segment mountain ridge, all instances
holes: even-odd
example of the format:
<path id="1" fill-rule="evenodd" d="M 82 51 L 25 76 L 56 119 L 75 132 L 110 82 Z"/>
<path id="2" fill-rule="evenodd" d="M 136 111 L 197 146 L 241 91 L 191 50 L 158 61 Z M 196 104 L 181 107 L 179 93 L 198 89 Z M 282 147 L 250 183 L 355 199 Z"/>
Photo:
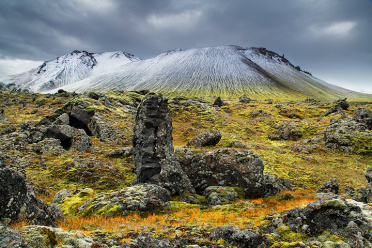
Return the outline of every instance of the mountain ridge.
<path id="1" fill-rule="evenodd" d="M 44 93 L 53 93 L 60 89 L 79 92 L 95 91 L 102 92 L 116 90 L 124 91 L 139 90 L 148 90 L 162 93 L 171 96 L 214 96 L 218 95 L 231 97 L 235 97 L 245 94 L 257 98 L 286 98 L 307 99 L 305 98 L 328 99 L 346 98 L 353 99 L 372 99 L 371 95 L 359 93 L 329 84 L 313 76 L 308 72 L 301 70 L 299 66 L 295 66 L 283 56 L 263 48 L 247 48 L 232 45 L 189 49 L 185 50 L 179 49 L 170 50 L 155 57 L 143 60 L 138 59 L 133 56 L 127 63 L 112 67 L 108 70 L 102 70 L 88 75 L 84 70 L 80 72 L 83 76 L 74 80 L 66 81 L 60 80 L 63 83 L 43 82 L 43 87 L 30 87 L 30 83 L 17 83 L 22 88 L 28 88 L 34 91 Z M 95 66 L 88 63 L 86 67 Z M 90 53 L 85 52 L 88 58 Z"/>

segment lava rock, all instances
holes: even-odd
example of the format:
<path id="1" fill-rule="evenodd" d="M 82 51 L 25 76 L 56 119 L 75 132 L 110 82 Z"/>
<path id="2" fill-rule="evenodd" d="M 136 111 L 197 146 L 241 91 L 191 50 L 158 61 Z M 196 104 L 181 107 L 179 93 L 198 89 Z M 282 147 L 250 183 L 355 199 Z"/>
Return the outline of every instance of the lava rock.
<path id="1" fill-rule="evenodd" d="M 372 133 L 368 130 L 366 125 L 364 123 L 360 123 L 353 120 L 334 120 L 327 128 L 324 134 L 325 143 L 325 147 L 331 149 L 338 149 L 338 150 L 350 153 L 356 151 L 355 145 L 361 145 L 359 139 L 364 140 L 372 140 Z"/>
<path id="2" fill-rule="evenodd" d="M 238 194 L 233 188 L 224 186 L 210 186 L 205 189 L 204 195 L 205 195 L 207 199 L 208 205 L 218 205 L 227 204 L 239 199 L 239 195 Z"/>
<path id="3" fill-rule="evenodd" d="M 278 130 L 271 134 L 269 134 L 268 138 L 272 140 L 297 140 L 301 138 L 303 134 L 301 133 L 303 132 L 299 131 L 295 125 L 293 125 L 286 123 L 281 123 L 278 128 Z"/>
<path id="4" fill-rule="evenodd" d="M 213 105 L 213 106 L 218 107 L 220 107 L 224 105 L 224 103 L 222 99 L 220 98 L 222 97 L 217 97 L 214 102 Z"/>
<path id="5" fill-rule="evenodd" d="M 244 103 L 250 103 L 251 101 L 252 100 L 245 95 L 244 95 L 240 97 L 239 98 L 239 102 Z"/>
<path id="6" fill-rule="evenodd" d="M 83 129 L 78 129 L 68 125 L 52 125 L 47 128 L 46 137 L 60 140 L 62 146 L 67 149 L 72 147 L 80 151 L 81 152 L 86 152 L 87 148 L 92 145 L 92 142 L 90 138 L 85 132 Z"/>
<path id="7" fill-rule="evenodd" d="M 370 247 L 371 243 L 368 241 L 371 236 L 371 225 L 369 220 L 365 218 L 360 207 L 356 205 L 348 203 L 344 198 L 337 196 L 326 199 L 320 200 L 316 202 L 308 204 L 304 209 L 293 209 L 282 215 L 283 219 L 289 226 L 292 231 L 301 231 L 308 235 L 315 236 L 320 235 L 323 231 L 328 231 L 332 234 L 336 235 L 340 235 L 344 237 L 346 242 L 352 247 Z"/>
<path id="8" fill-rule="evenodd" d="M 8 228 L 4 226 L 0 223 L 0 248 L 33 248 L 25 242 L 21 236 L 19 231 L 13 230 Z"/>
<path id="9" fill-rule="evenodd" d="M 8 219 L 13 222 L 24 219 L 31 224 L 38 224 L 55 226 L 57 221 L 64 216 L 57 205 L 48 205 L 43 201 L 36 198 L 32 190 L 28 188 L 23 177 L 11 169 L 5 168 L 0 170 L 0 220 Z"/>
<path id="10" fill-rule="evenodd" d="M 91 119 L 88 125 L 88 127 L 92 134 L 93 135 L 98 138 L 102 141 L 106 142 L 110 141 L 110 139 L 113 135 L 113 133 L 109 126 L 104 122 L 102 117 L 99 113 L 95 113 L 93 117 Z"/>
<path id="11" fill-rule="evenodd" d="M 209 130 L 203 132 L 189 141 L 188 143 L 187 141 L 186 147 L 191 147 L 189 146 L 198 147 L 214 146 L 218 144 L 222 137 L 222 135 L 220 131 L 213 130 Z"/>
<path id="12" fill-rule="evenodd" d="M 266 196 L 268 196 L 275 195 L 283 190 L 294 190 L 290 181 L 286 179 L 280 178 L 274 175 L 266 173 L 264 173 L 265 195 Z"/>
<path id="13" fill-rule="evenodd" d="M 255 248 L 264 247 L 263 239 L 262 235 L 251 231 L 245 230 L 240 230 L 232 226 L 223 226 L 221 227 L 213 228 L 210 234 L 210 238 L 214 241 L 221 239 L 225 240 L 229 245 L 233 245 L 242 248 Z"/>
<path id="14" fill-rule="evenodd" d="M 124 148 L 120 148 L 110 151 L 107 155 L 108 157 L 115 158 L 120 158 L 120 157 L 124 158 L 129 157 L 133 155 L 133 147 L 122 147 Z"/>
<path id="15" fill-rule="evenodd" d="M 51 138 L 47 138 L 39 142 L 34 145 L 33 149 L 36 153 L 41 154 L 51 155 L 58 156 L 65 152 L 65 151 L 61 145 L 61 144 L 60 140 Z"/>
<path id="16" fill-rule="evenodd" d="M 98 194 L 88 199 L 79 207 L 78 212 L 84 216 L 91 216 L 95 215 L 106 216 L 123 216 L 133 212 L 166 211 L 171 211 L 171 207 L 169 201 L 170 195 L 169 191 L 157 185 L 149 184 L 141 184 L 125 188 L 119 191 Z M 63 202 L 69 201 L 69 199 L 73 199 L 74 196 L 67 196 Z"/>
<path id="17" fill-rule="evenodd" d="M 104 247 L 108 247 L 102 245 L 95 242 L 91 238 L 80 233 L 70 232 L 65 231 L 59 228 L 48 227 L 44 226 L 36 225 L 31 225 L 21 228 L 21 237 L 32 247 L 44 248 L 55 247 L 77 247 L 81 248 Z"/>
<path id="18" fill-rule="evenodd" d="M 372 111 L 368 109 L 363 108 L 359 108 L 353 112 L 353 120 L 357 121 L 357 122 L 365 124 L 369 130 L 372 130 Z"/>
<path id="19" fill-rule="evenodd" d="M 318 189 L 317 193 L 332 193 L 337 195 L 339 192 L 339 185 L 336 178 L 333 178 L 326 182 Z"/>
<path id="20" fill-rule="evenodd" d="M 149 183 L 159 185 L 169 190 L 172 195 L 178 194 L 179 195 L 186 191 L 195 192 L 189 179 L 183 171 L 179 164 L 176 160 L 174 154 L 174 150 L 172 142 L 172 120 L 169 113 L 167 100 L 163 98 L 161 94 L 150 93 L 145 96 L 138 108 L 134 127 L 133 142 L 133 149 L 135 165 L 135 170 L 137 177 L 132 184 Z"/>
<path id="21" fill-rule="evenodd" d="M 263 173 L 264 167 L 261 157 L 248 150 L 237 150 L 224 148 L 213 151 L 186 156 L 179 159 L 182 168 L 190 179 L 198 194 L 202 194 L 208 186 L 220 186 L 239 187 L 243 189 L 247 198 L 265 197 L 265 182 Z"/>
<path id="22" fill-rule="evenodd" d="M 339 99 L 334 102 L 335 103 L 337 103 L 335 104 L 341 108 L 341 109 L 346 110 L 348 109 L 350 105 L 349 104 L 346 100 L 348 99 L 346 98 L 344 99 Z"/>
<path id="23" fill-rule="evenodd" d="M 367 168 L 367 170 L 365 174 L 366 180 L 367 178 L 368 183 L 371 183 L 372 181 L 372 165 L 371 167 Z"/>

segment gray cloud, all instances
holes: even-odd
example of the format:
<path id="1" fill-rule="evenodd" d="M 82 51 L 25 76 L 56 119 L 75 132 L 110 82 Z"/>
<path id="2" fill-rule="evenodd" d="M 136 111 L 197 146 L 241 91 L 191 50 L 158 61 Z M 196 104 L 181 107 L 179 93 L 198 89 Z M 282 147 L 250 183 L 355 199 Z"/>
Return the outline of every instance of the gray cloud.
<path id="1" fill-rule="evenodd" d="M 345 87 L 352 86 L 357 82 L 361 89 L 368 86 L 372 93 L 372 47 L 370 27 L 372 26 L 372 0 L 297 0 L 230 0 L 155 0 L 149 1 L 127 0 L 53 0 L 1 0 L 0 5 L 0 59 L 6 58 L 32 60 L 49 60 L 74 50 L 85 50 L 93 52 L 121 50 L 132 53 L 141 58 L 148 58 L 174 48 L 189 48 L 222 45 L 259 46 L 283 54 L 295 64 L 321 78 Z"/>

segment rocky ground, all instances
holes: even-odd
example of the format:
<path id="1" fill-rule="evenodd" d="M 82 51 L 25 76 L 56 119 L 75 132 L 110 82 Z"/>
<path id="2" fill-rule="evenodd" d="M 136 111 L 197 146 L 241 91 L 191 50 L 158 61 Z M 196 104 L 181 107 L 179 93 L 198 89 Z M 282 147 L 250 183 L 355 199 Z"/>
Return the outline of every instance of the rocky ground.
<path id="1" fill-rule="evenodd" d="M 0 90 L 0 247 L 371 247 L 372 238 L 371 234 L 372 172 L 371 166 L 372 144 L 372 103 L 348 102 L 344 99 L 334 102 L 322 102 L 310 99 L 299 102 L 287 102 L 276 100 L 253 100 L 246 96 L 235 99 L 222 99 L 217 97 L 188 99 L 180 97 L 168 99 L 146 92 L 110 92 L 105 94 L 91 93 L 79 95 L 62 91 L 53 95 L 44 95 Z"/>

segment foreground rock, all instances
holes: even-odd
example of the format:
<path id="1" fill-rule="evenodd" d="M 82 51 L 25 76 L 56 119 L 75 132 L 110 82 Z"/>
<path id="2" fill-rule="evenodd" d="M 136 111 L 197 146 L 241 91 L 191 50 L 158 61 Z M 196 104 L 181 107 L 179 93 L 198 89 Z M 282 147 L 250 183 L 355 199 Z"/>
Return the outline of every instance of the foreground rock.
<path id="1" fill-rule="evenodd" d="M 59 228 L 55 228 L 43 226 L 35 225 L 30 225 L 22 228 L 21 233 L 21 237 L 30 245 L 29 247 L 45 248 L 56 247 L 74 247 L 79 248 L 108 247 L 108 246 L 96 243 L 90 238 L 85 236 L 81 233 L 73 232 L 67 232 Z"/>
<path id="2" fill-rule="evenodd" d="M 190 179 L 195 189 L 197 194 L 202 194 L 208 186 L 220 186 L 239 187 L 244 190 L 246 198 L 254 198 L 267 196 L 274 192 L 277 193 L 277 191 L 272 189 L 281 184 L 270 180 L 266 181 L 265 176 L 263 173 L 264 167 L 261 157 L 248 150 L 237 150 L 224 148 L 212 151 L 193 155 L 188 155 L 179 159 L 182 168 Z M 270 179 L 273 177 L 269 177 L 266 179 Z"/>
<path id="3" fill-rule="evenodd" d="M 119 191 L 107 193 L 102 193 L 95 195 L 92 190 L 85 190 L 75 195 L 65 197 L 63 200 L 62 208 L 66 214 L 71 214 L 77 206 L 73 204 L 77 202 L 82 202 L 76 214 L 86 216 L 123 216 L 135 212 L 164 211 L 170 211 L 171 207 L 169 202 L 170 192 L 167 190 L 159 186 L 150 184 L 142 184 L 125 188 Z"/>
<path id="4" fill-rule="evenodd" d="M 213 146 L 217 145 L 220 140 L 221 140 L 222 136 L 220 131 L 213 130 L 209 130 L 203 132 L 189 141 L 188 143 L 187 141 L 186 147 L 190 147 L 191 146 L 196 147 L 200 147 Z"/>
<path id="5" fill-rule="evenodd" d="M 24 240 L 20 235 L 19 231 L 13 230 L 10 229 L 4 226 L 0 223 L 0 248 L 31 248 L 31 246 L 27 244 Z"/>
<path id="6" fill-rule="evenodd" d="M 240 230 L 232 226 L 221 226 L 223 227 L 218 227 L 213 229 L 210 234 L 210 238 L 214 241 L 217 241 L 221 239 L 225 240 L 228 244 L 242 248 L 254 248 L 265 247 L 263 241 L 263 236 L 257 233 L 252 232 L 247 230 Z"/>
<path id="7" fill-rule="evenodd" d="M 5 167 L 4 169 L 0 169 L 0 220 L 5 221 L 15 222 L 20 220 L 24 220 L 32 224 L 37 224 L 55 226 L 59 219 L 63 218 L 63 215 L 58 205 L 47 205 L 44 201 L 37 199 L 32 191 L 28 187 L 25 182 L 24 178 L 14 171 Z"/>
<path id="8" fill-rule="evenodd" d="M 357 193 L 352 195 L 355 200 L 362 202 L 368 203 L 372 203 L 372 167 L 369 167 L 366 172 L 365 174 L 366 180 L 367 178 L 368 183 L 366 187 L 357 189 Z"/>
<path id="9" fill-rule="evenodd" d="M 372 152 L 371 146 L 372 138 L 372 134 L 367 128 L 366 124 L 352 120 L 347 119 L 345 120 L 333 120 L 327 128 L 324 134 L 325 143 L 325 147 L 331 149 L 338 149 L 338 150 L 350 153 L 354 152 L 362 154 L 368 154 Z"/>
<path id="10" fill-rule="evenodd" d="M 135 122 L 133 138 L 133 150 L 135 165 L 135 169 L 137 177 L 133 184 L 146 183 L 159 185 L 169 190 L 172 195 L 177 194 L 181 194 L 186 191 L 192 192 L 194 191 L 189 179 L 182 170 L 174 155 L 174 150 L 172 142 L 172 121 L 168 111 L 168 103 L 161 95 L 151 94 L 146 95 L 138 108 Z"/>
<path id="11" fill-rule="evenodd" d="M 317 236 L 323 233 L 323 231 L 328 231 L 334 235 L 340 235 L 345 238 L 345 241 L 352 247 L 371 247 L 370 239 L 372 234 L 371 231 L 371 224 L 369 220 L 365 218 L 360 207 L 349 203 L 344 198 L 336 196 L 325 200 L 321 200 L 307 205 L 304 209 L 293 209 L 283 215 L 285 224 L 286 222 L 292 231 L 304 233 L 311 236 Z"/>
<path id="12" fill-rule="evenodd" d="M 336 178 L 333 178 L 323 184 L 319 190 L 316 192 L 321 193 L 332 193 L 337 195 L 339 192 L 339 185 Z"/>
<path id="13" fill-rule="evenodd" d="M 369 130 L 372 130 L 372 111 L 368 109 L 363 108 L 359 108 L 353 112 L 353 120 L 357 121 L 357 122 L 365 124 Z"/>
<path id="14" fill-rule="evenodd" d="M 268 138 L 272 140 L 297 140 L 301 138 L 303 134 L 302 133 L 302 132 L 298 130 L 296 126 L 291 124 L 285 123 L 281 123 L 278 128 L 278 130 L 269 135 Z"/>

